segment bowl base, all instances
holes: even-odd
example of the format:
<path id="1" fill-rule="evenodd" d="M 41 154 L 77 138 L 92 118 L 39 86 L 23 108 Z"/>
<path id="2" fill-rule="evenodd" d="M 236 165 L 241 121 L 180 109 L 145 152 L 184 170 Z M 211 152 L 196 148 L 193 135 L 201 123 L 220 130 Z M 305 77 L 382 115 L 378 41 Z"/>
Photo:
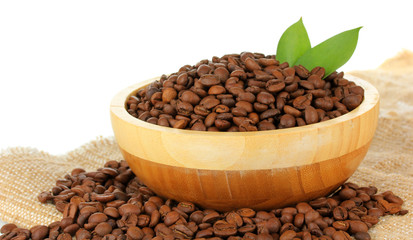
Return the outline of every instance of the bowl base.
<path id="1" fill-rule="evenodd" d="M 171 166 L 150 161 L 132 155 L 120 147 L 121 152 L 133 171 L 140 180 L 161 197 L 173 199 L 179 201 L 188 201 L 193 202 L 202 207 L 223 211 L 227 211 L 246 207 L 258 210 L 268 210 L 288 206 L 302 201 L 306 201 L 330 194 L 346 181 L 353 173 L 367 153 L 371 140 L 367 144 L 343 156 L 303 166 L 272 169 L 252 170 L 208 170 L 187 168 Z"/>

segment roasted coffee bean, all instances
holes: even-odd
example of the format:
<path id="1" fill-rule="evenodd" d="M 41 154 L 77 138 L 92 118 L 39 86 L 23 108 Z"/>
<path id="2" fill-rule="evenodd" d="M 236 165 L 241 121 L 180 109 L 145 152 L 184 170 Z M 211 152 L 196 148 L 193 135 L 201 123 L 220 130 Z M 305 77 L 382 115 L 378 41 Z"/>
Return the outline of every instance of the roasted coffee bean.
<path id="1" fill-rule="evenodd" d="M 272 94 L 265 92 L 260 92 L 257 96 L 257 101 L 260 103 L 268 105 L 275 102 L 275 98 Z"/>
<path id="2" fill-rule="evenodd" d="M 90 239 L 92 236 L 91 232 L 88 231 L 84 229 L 79 229 L 76 233 L 75 235 L 77 240 L 86 239 Z"/>
<path id="3" fill-rule="evenodd" d="M 258 123 L 258 129 L 261 130 L 272 130 L 276 129 L 275 125 L 272 123 L 265 120 L 266 121 L 262 121 Z"/>
<path id="4" fill-rule="evenodd" d="M 256 70 L 260 70 L 262 68 L 259 65 L 253 58 L 249 57 L 245 60 L 245 65 L 248 70 L 252 71 Z"/>
<path id="5" fill-rule="evenodd" d="M 72 236 L 70 234 L 66 233 L 61 233 L 63 234 L 59 234 L 59 237 L 58 235 L 57 240 L 72 240 Z"/>
<path id="6" fill-rule="evenodd" d="M 245 217 L 250 218 L 254 217 L 256 213 L 253 209 L 247 208 L 244 208 L 237 210 L 237 212 L 241 217 Z"/>
<path id="7" fill-rule="evenodd" d="M 231 123 L 229 121 L 220 119 L 216 119 L 214 123 L 217 128 L 222 131 L 225 130 L 229 129 L 231 127 Z"/>
<path id="8" fill-rule="evenodd" d="M 336 231 L 333 235 L 333 240 L 350 240 L 352 239 L 350 235 L 347 232 L 343 231 Z"/>
<path id="9" fill-rule="evenodd" d="M 177 92 L 174 88 L 168 87 L 169 88 L 164 88 L 162 92 L 162 101 L 166 103 L 172 102 L 171 101 L 171 100 L 176 98 L 177 94 Z"/>
<path id="10" fill-rule="evenodd" d="M 304 66 L 300 65 L 296 66 L 294 66 L 295 72 L 299 77 L 303 79 L 307 79 L 309 77 L 310 73 Z"/>
<path id="11" fill-rule="evenodd" d="M 379 222 L 379 218 L 375 216 L 369 215 L 364 215 L 366 216 L 362 216 L 361 219 L 361 220 L 367 224 L 374 225 L 378 223 Z"/>
<path id="12" fill-rule="evenodd" d="M 319 119 L 319 117 L 317 111 L 311 106 L 307 106 L 305 109 L 304 114 L 305 120 L 307 124 L 317 123 Z"/>
<path id="13" fill-rule="evenodd" d="M 288 105 L 285 105 L 283 108 L 284 112 L 287 114 L 291 115 L 295 117 L 299 117 L 301 116 L 301 112 L 295 108 L 292 107 Z"/>
<path id="14" fill-rule="evenodd" d="M 176 110 L 177 114 L 185 116 L 190 116 L 193 112 L 194 108 L 193 107 L 190 103 L 181 101 L 178 101 L 176 106 Z"/>
<path id="15" fill-rule="evenodd" d="M 348 95 L 350 96 L 346 96 L 342 101 L 342 102 L 349 110 L 353 110 L 354 109 L 360 105 L 363 99 L 364 98 L 360 95 Z"/>
<path id="16" fill-rule="evenodd" d="M 260 119 L 264 120 L 262 119 L 272 118 L 280 114 L 280 111 L 277 109 L 269 109 L 260 114 Z"/>
<path id="17" fill-rule="evenodd" d="M 291 240 L 295 238 L 297 233 L 295 231 L 291 230 L 288 230 L 286 231 L 282 234 L 281 235 L 279 239 L 282 240 Z"/>
<path id="18" fill-rule="evenodd" d="M 178 212 L 174 211 L 171 211 L 167 213 L 164 219 L 164 222 L 166 226 L 169 226 L 173 224 L 177 221 L 178 221 L 180 216 Z"/>
<path id="19" fill-rule="evenodd" d="M 215 211 L 214 210 L 213 212 L 206 214 L 202 220 L 203 223 L 212 223 L 220 219 L 221 219 L 221 217 L 219 213 Z"/>
<path id="20" fill-rule="evenodd" d="M 237 233 L 237 229 L 236 225 L 231 224 L 227 223 L 224 221 L 217 221 L 213 226 L 213 231 L 216 236 L 221 237 L 226 237 L 234 235 Z"/>
<path id="21" fill-rule="evenodd" d="M 288 67 L 288 63 L 280 63 L 271 56 L 265 56 L 261 54 L 242 54 L 225 55 L 221 58 L 213 57 L 212 61 L 203 60 L 194 66 L 186 65 L 181 67 L 179 71 L 156 81 L 129 98 L 127 102 L 128 112 L 133 116 L 153 124 L 181 129 L 217 131 L 244 131 L 267 130 L 273 129 L 272 125 L 277 125 L 281 128 L 306 125 L 321 121 L 325 121 L 345 114 L 359 105 L 364 97 L 364 89 L 345 79 L 343 73 L 333 73 L 324 80 L 325 69 L 319 66 L 309 71 L 300 65 Z M 220 127 L 213 126 L 215 119 L 204 124 L 179 121 L 182 116 L 189 118 L 193 114 L 206 118 L 211 112 L 224 113 L 232 113 L 238 117 L 246 117 L 245 113 L 261 113 L 274 108 L 280 110 L 280 115 L 289 114 L 296 118 L 296 124 L 280 124 L 277 117 L 271 126 L 267 123 L 257 127 L 258 121 L 251 125 L 235 126 L 233 122 L 229 120 L 230 126 Z M 317 110 L 318 120 L 314 116 L 311 110 L 307 110 L 307 117 L 302 115 L 309 105 Z M 51 199 L 44 195 L 43 202 Z M 333 97 L 339 101 L 332 101 Z M 169 119 L 167 122 L 163 117 Z M 275 65 L 266 65 L 270 63 Z M 240 110 L 242 107 L 245 111 Z"/>
<path id="22" fill-rule="evenodd" d="M 305 222 L 308 223 L 312 222 L 318 218 L 320 217 L 320 215 L 317 211 L 313 210 L 311 210 L 305 213 Z"/>
<path id="23" fill-rule="evenodd" d="M 220 85 L 215 85 L 211 87 L 210 87 L 208 91 L 208 94 L 213 95 L 218 95 L 226 93 L 226 91 L 225 87 L 224 87 Z"/>
<path id="24" fill-rule="evenodd" d="M 312 100 L 312 96 L 311 94 L 307 94 L 303 96 L 299 96 L 293 100 L 293 105 L 296 109 L 303 110 L 308 106 L 310 106 Z"/>
<path id="25" fill-rule="evenodd" d="M 301 228 L 303 226 L 304 222 L 304 216 L 306 216 L 302 213 L 299 213 L 295 215 L 294 220 L 293 222 L 296 227 Z"/>
<path id="26" fill-rule="evenodd" d="M 339 195 L 343 200 L 347 200 L 352 198 L 356 196 L 356 194 L 357 194 L 355 190 L 350 188 L 342 188 L 344 189 L 340 190 Z"/>
<path id="27" fill-rule="evenodd" d="M 200 103 L 200 105 L 209 110 L 210 109 L 214 108 L 215 107 L 220 104 L 220 100 L 217 99 L 213 97 L 209 97 L 202 99 Z M 203 114 L 199 114 L 201 115 L 203 116 Z M 200 113 L 196 113 L 198 114 Z"/>
<path id="28" fill-rule="evenodd" d="M 211 209 L 203 209 L 190 202 L 177 202 L 170 199 L 165 201 L 157 196 L 137 179 L 124 161 L 118 163 L 112 161 L 95 172 L 81 172 L 82 181 L 70 176 L 65 177 L 74 184 L 69 187 L 64 185 L 65 181 L 57 182 L 61 187 L 57 194 L 65 195 L 64 207 L 63 211 L 65 218 L 48 226 L 36 226 L 30 230 L 18 229 L 15 225 L 7 224 L 0 231 L 5 235 L 0 239 L 28 239 L 30 235 L 34 239 L 71 239 L 70 235 L 76 235 L 76 239 L 103 239 L 107 240 L 128 239 L 157 239 L 194 238 L 225 239 L 238 240 L 243 238 L 260 239 L 300 239 L 304 240 L 317 239 L 351 239 L 350 233 L 357 239 L 371 239 L 366 230 L 378 223 L 380 216 L 391 214 L 406 214 L 407 210 L 400 209 L 403 200 L 389 191 L 378 195 L 375 187 L 361 188 L 354 184 L 346 183 L 331 196 L 318 198 L 308 202 L 301 202 L 292 207 L 281 208 L 268 211 L 256 211 L 248 208 L 244 208 L 229 212 L 221 213 Z M 233 117 L 233 123 L 241 126 L 246 123 L 252 126 L 277 123 L 278 119 L 259 121 L 258 113 L 252 112 L 245 117 Z M 83 196 L 68 194 L 73 189 L 80 189 L 79 186 L 85 186 Z M 115 196 L 115 200 L 107 202 L 99 197 L 104 195 Z M 215 120 L 227 120 L 219 119 L 215 116 Z M 78 180 L 80 185 L 76 184 Z"/>
<path id="29" fill-rule="evenodd" d="M 271 93 L 276 93 L 281 91 L 286 87 L 285 83 L 281 80 L 271 80 L 266 83 L 266 89 Z"/>
<path id="30" fill-rule="evenodd" d="M 234 226 L 241 227 L 243 225 L 243 221 L 241 217 L 238 213 L 233 212 L 229 212 L 226 216 L 225 220 L 230 224 L 236 225 Z"/>
<path id="31" fill-rule="evenodd" d="M 130 239 L 135 240 L 139 240 L 143 238 L 144 237 L 144 233 L 139 227 L 131 226 L 133 227 L 129 227 L 126 234 Z"/>
<path id="32" fill-rule="evenodd" d="M 16 225 L 12 223 L 8 223 L 8 224 L 3 225 L 0 231 L 0 233 L 4 234 L 10 232 L 14 229 L 18 227 Z"/>
<path id="33" fill-rule="evenodd" d="M 78 224 L 72 224 L 68 226 L 63 229 L 63 232 L 66 233 L 70 234 L 72 236 L 77 232 L 80 227 Z"/>
<path id="34" fill-rule="evenodd" d="M 30 229 L 31 237 L 34 240 L 38 240 L 46 238 L 47 235 L 48 237 L 49 232 L 49 228 L 46 226 L 39 225 L 35 226 Z"/>
<path id="35" fill-rule="evenodd" d="M 356 206 L 355 202 L 351 200 L 345 200 L 339 204 L 341 205 L 339 206 L 343 207 L 349 211 L 351 209 Z"/>
<path id="36" fill-rule="evenodd" d="M 182 101 L 187 102 L 194 106 L 198 104 L 201 100 L 201 98 L 195 93 L 191 91 L 187 90 L 182 92 L 179 97 Z"/>
<path id="37" fill-rule="evenodd" d="M 120 215 L 123 216 L 126 214 L 139 214 L 141 213 L 141 209 L 136 205 L 127 203 L 121 206 L 120 206 L 118 210 Z"/>
<path id="38" fill-rule="evenodd" d="M 357 232 L 354 236 L 356 240 L 371 240 L 371 235 L 370 237 L 369 233 L 365 232 Z"/>
<path id="39" fill-rule="evenodd" d="M 336 207 L 335 207 L 333 211 L 333 217 L 337 220 L 346 220 L 348 216 L 348 212 L 347 211 L 344 207 L 340 206 Z"/>
<path id="40" fill-rule="evenodd" d="M 221 82 L 218 76 L 217 76 L 210 74 L 206 74 L 204 75 L 200 78 L 200 82 L 205 86 L 211 87 L 209 86 L 217 85 Z"/>
<path id="41" fill-rule="evenodd" d="M 94 232 L 100 236 L 102 236 L 102 237 L 112 232 L 112 226 L 106 222 L 101 222 L 103 223 L 100 223 L 95 227 Z"/>
<path id="42" fill-rule="evenodd" d="M 337 222 L 333 222 L 332 225 L 336 230 L 338 230 L 347 231 L 349 227 L 349 222 L 345 221 L 335 221 Z"/>
<path id="43" fill-rule="evenodd" d="M 354 234 L 358 232 L 366 232 L 368 231 L 368 227 L 367 226 L 363 221 L 355 220 L 350 220 L 349 223 L 349 229 L 350 233 Z"/>

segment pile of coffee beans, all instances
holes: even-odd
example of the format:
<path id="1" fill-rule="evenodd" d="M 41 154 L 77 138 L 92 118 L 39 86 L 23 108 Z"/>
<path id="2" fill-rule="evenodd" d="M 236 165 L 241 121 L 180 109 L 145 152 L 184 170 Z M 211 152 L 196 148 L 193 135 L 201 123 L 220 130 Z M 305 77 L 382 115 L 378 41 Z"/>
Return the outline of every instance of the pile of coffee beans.
<path id="1" fill-rule="evenodd" d="M 153 124 L 181 129 L 188 129 L 202 131 L 226 131 L 230 132 L 245 131 L 270 130 L 311 124 L 331 119 L 342 115 L 354 109 L 360 105 L 364 96 L 364 90 L 353 82 L 344 78 L 343 72 L 335 72 L 324 78 L 325 70 L 322 66 L 311 69 L 307 69 L 300 65 L 290 67 L 287 62 L 280 64 L 273 55 L 266 56 L 259 53 L 242 52 L 244 53 L 226 55 L 220 58 L 213 56 L 212 61 L 202 60 L 194 66 L 186 65 L 181 67 L 179 71 L 168 76 L 164 75 L 157 81 L 138 91 L 136 95 L 130 97 L 127 102 L 127 110 L 132 116 Z"/>
<path id="2" fill-rule="evenodd" d="M 73 236 L 77 239 L 110 240 L 140 240 L 209 239 L 218 240 L 222 239 L 237 240 L 245 239 L 258 240 L 315 240 L 336 240 L 351 239 L 351 235 L 360 240 L 370 239 L 368 229 L 378 223 L 381 216 L 392 214 L 404 215 L 408 211 L 402 209 L 403 200 L 390 191 L 377 194 L 377 187 L 360 187 L 352 183 L 347 183 L 342 186 L 330 197 L 322 197 L 309 202 L 302 202 L 293 206 L 267 211 L 256 211 L 248 208 L 244 208 L 228 212 L 219 212 L 212 209 L 203 209 L 190 202 L 177 202 L 171 199 L 165 200 L 156 195 L 142 183 L 132 172 L 125 161 L 109 161 L 101 168 L 94 172 L 86 172 L 82 169 L 75 169 L 63 179 L 58 180 L 50 192 L 43 192 L 37 197 L 41 203 L 52 202 L 63 215 L 62 220 L 45 226 L 41 225 L 35 226 L 29 230 L 20 228 L 13 224 L 6 224 L 1 229 L 1 240 L 11 239 L 16 240 L 32 239 L 36 240 L 45 239 L 70 240 Z"/>

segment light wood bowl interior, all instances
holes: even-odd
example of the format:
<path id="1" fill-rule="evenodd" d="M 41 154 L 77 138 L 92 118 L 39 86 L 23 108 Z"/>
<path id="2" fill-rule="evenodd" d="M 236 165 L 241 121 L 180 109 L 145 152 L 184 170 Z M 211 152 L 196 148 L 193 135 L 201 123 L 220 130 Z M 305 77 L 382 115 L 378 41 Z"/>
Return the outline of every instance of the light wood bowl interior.
<path id="1" fill-rule="evenodd" d="M 349 178 L 355 171 L 366 154 L 377 126 L 379 109 L 379 94 L 375 87 L 363 80 L 346 74 L 347 79 L 355 82 L 365 90 L 365 98 L 360 106 L 347 114 L 331 120 L 306 126 L 266 131 L 229 133 L 225 132 L 205 132 L 182 130 L 159 126 L 142 121 L 130 115 L 125 108 L 127 99 L 149 83 L 157 79 L 150 79 L 127 88 L 118 93 L 112 100 L 110 108 L 112 125 L 119 148 L 133 171 L 148 187 L 161 196 L 181 201 L 192 201 L 203 207 L 225 210 L 247 207 L 258 209 L 272 209 L 316 198 L 330 193 Z"/>

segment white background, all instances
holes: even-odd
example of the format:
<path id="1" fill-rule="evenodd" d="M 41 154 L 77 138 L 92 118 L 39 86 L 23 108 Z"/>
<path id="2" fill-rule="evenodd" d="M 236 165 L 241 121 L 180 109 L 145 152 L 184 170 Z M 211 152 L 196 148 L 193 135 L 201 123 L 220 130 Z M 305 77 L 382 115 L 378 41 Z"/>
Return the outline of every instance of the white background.
<path id="1" fill-rule="evenodd" d="M 113 96 L 122 89 L 137 82 L 153 77 L 177 71 L 181 65 L 196 64 L 199 60 L 244 51 L 252 51 L 275 55 L 278 40 L 285 29 L 302 16 L 313 46 L 340 32 L 361 26 L 358 47 L 349 62 L 340 69 L 345 71 L 377 68 L 386 59 L 393 56 L 403 49 L 413 50 L 412 24 L 413 18 L 410 7 L 405 5 L 408 1 L 222 1 L 59 1 L 14 1 L 0 1 L 0 149 L 17 146 L 32 147 L 54 154 L 63 154 L 99 136 L 112 136 L 112 131 L 109 116 L 109 104 Z"/>

